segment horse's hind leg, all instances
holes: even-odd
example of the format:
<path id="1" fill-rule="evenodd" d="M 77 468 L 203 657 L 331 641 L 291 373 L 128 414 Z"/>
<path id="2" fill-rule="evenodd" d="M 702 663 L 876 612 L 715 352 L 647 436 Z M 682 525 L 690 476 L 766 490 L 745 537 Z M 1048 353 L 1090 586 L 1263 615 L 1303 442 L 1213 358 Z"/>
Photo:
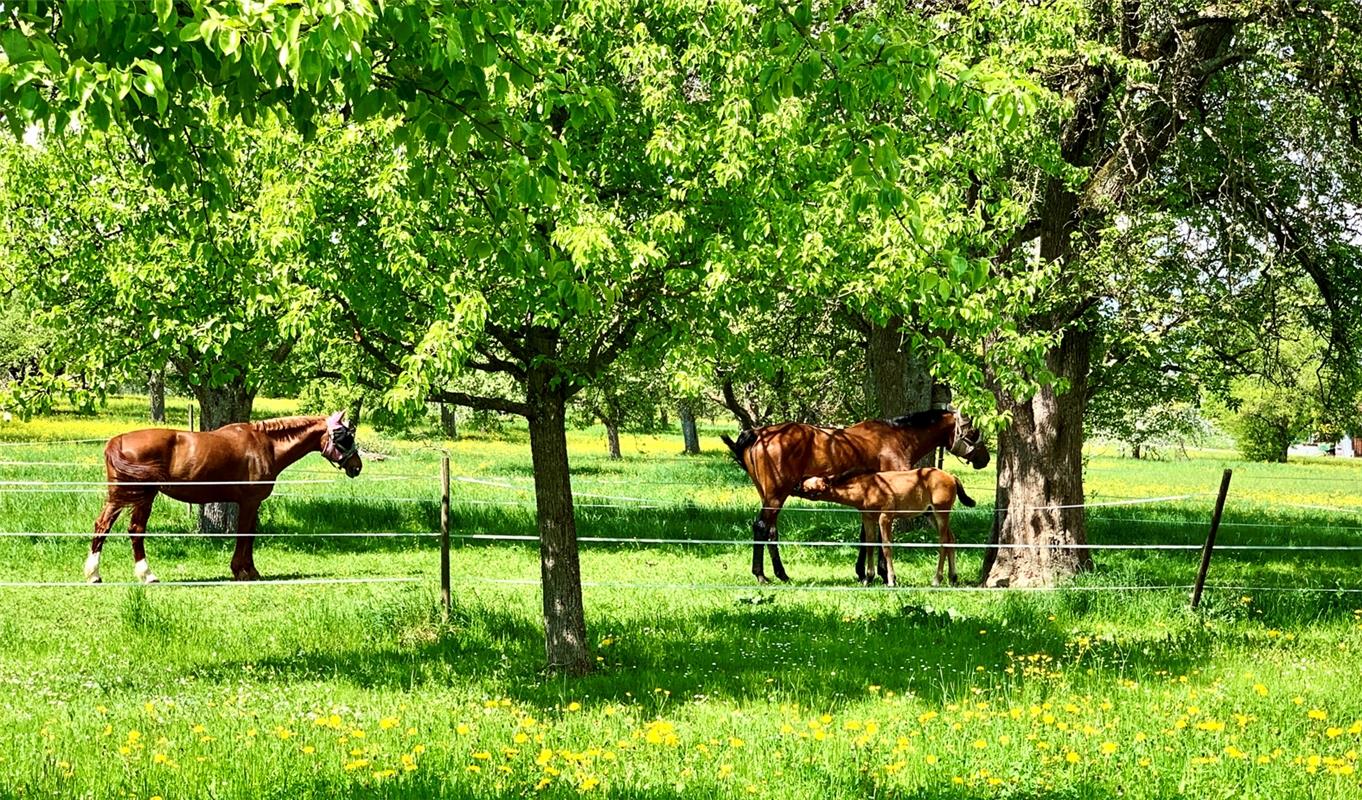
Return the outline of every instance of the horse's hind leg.
<path id="1" fill-rule="evenodd" d="M 134 562 L 134 576 L 138 581 L 148 584 L 158 582 L 158 578 L 151 572 L 146 556 L 144 544 L 144 535 L 153 505 L 155 493 L 139 501 L 133 508 L 129 526 L 129 531 Z"/>
<path id="2" fill-rule="evenodd" d="M 102 579 L 99 571 L 102 549 L 108 534 L 124 506 L 110 497 L 106 502 L 94 525 L 94 536 L 91 542 L 90 551 L 84 566 L 85 579 L 90 583 L 101 583 Z"/>
<path id="3" fill-rule="evenodd" d="M 753 524 L 753 537 L 754 535 L 752 573 L 760 583 L 768 583 L 764 570 L 764 561 L 761 543 L 766 542 L 771 555 L 773 571 L 777 578 L 783 581 L 789 581 L 781 560 L 776 542 L 778 535 L 776 529 L 777 517 L 784 499 L 763 499 L 763 507 L 758 517 Z"/>

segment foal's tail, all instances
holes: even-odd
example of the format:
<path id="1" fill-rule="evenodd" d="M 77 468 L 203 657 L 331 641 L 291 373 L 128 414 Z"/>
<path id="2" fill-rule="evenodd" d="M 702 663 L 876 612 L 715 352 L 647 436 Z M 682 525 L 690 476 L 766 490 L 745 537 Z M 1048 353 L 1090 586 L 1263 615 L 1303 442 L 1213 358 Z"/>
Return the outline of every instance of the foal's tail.
<path id="1" fill-rule="evenodd" d="M 969 507 L 976 507 L 976 502 L 966 494 L 965 490 L 962 483 L 958 477 L 953 476 L 955 481 L 957 497 L 964 506 Z"/>
<path id="2" fill-rule="evenodd" d="M 110 481 L 123 481 L 141 483 L 161 482 L 167 479 L 164 468 L 159 464 L 140 463 L 128 459 L 123 452 L 121 436 L 116 436 L 109 441 L 105 449 L 106 470 Z"/>

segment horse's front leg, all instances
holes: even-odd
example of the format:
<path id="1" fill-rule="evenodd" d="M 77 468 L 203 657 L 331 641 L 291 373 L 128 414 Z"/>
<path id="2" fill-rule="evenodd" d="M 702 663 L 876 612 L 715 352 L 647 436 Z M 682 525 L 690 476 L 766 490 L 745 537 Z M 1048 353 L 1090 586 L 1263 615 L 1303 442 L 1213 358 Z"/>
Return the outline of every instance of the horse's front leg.
<path id="1" fill-rule="evenodd" d="M 261 578 L 253 563 L 253 547 L 258 517 L 259 503 L 250 504 L 242 503 L 239 507 L 237 536 L 235 549 L 231 562 L 231 569 L 234 581 L 252 581 Z"/>

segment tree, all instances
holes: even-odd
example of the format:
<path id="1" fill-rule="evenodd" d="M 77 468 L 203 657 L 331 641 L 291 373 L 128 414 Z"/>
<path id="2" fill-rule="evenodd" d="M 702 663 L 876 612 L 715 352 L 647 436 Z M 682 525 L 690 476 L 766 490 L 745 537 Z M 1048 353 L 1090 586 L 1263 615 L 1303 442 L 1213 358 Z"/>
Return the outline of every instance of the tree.
<path id="1" fill-rule="evenodd" d="M 50 402 L 56 395 L 97 396 L 171 364 L 199 401 L 203 431 L 249 419 L 254 397 L 262 386 L 290 390 L 309 366 L 296 358 L 300 334 L 280 325 L 286 311 L 308 301 L 292 279 L 288 242 L 293 239 L 290 166 L 303 155 L 301 140 L 276 126 L 252 129 L 221 124 L 213 134 L 231 144 L 236 166 L 227 174 L 231 193 L 212 204 L 152 185 L 146 154 L 116 135 L 92 134 L 82 139 L 48 136 L 34 147 L 8 140 L 0 151 L 11 179 L 0 202 L 7 220 L 0 232 L 15 277 L 43 305 L 36 317 L 46 326 L 63 332 L 42 355 L 43 373 L 30 375 L 30 405 Z M 223 503 L 202 508 L 200 528 L 209 533 L 235 530 L 235 510 Z"/>
<path id="2" fill-rule="evenodd" d="M 1127 276 L 1103 271 L 1102 244 L 1117 231 L 1120 219 L 1163 213 L 1205 236 L 1204 248 L 1224 258 L 1201 277 L 1216 284 L 1266 255 L 1310 278 L 1314 327 L 1325 335 L 1336 359 L 1346 362 L 1357 332 L 1357 308 L 1341 299 L 1357 295 L 1356 247 L 1332 201 L 1345 186 L 1357 186 L 1357 6 L 1349 3 L 1323 3 L 1307 9 L 1263 4 L 1224 10 L 1125 2 L 1119 10 L 1105 4 L 1057 6 L 1027 14 L 1057 38 L 1054 63 L 1036 65 L 1067 111 L 1037 119 L 1057 141 L 1054 161 L 1037 177 L 1023 232 L 1036 243 L 1031 255 L 1020 249 L 996 265 L 1000 276 L 1044 262 L 1056 270 L 1056 287 L 1017 321 L 1021 328 L 1052 338 L 1044 355 L 1054 382 L 1035 394 L 1007 389 L 1008 374 L 992 373 L 1000 410 L 1012 420 L 999 436 L 998 517 L 991 541 L 1036 547 L 991 552 L 983 575 L 990 586 L 1046 584 L 1091 563 L 1082 512 L 1081 451 L 1097 344 L 1110 320 L 1110 282 Z M 974 20 L 992 36 L 1037 29 L 1011 20 L 996 28 L 983 11 Z M 1283 61 L 1273 54 L 1288 51 L 1303 54 L 1301 60 Z M 1062 17 L 1078 24 L 1057 26 Z"/>

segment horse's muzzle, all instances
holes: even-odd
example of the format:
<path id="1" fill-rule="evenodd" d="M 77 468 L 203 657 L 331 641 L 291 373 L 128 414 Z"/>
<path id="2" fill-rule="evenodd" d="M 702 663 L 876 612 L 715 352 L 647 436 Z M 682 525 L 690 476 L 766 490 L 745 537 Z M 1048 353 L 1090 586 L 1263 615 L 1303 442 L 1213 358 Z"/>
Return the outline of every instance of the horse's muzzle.
<path id="1" fill-rule="evenodd" d="M 343 468 L 348 477 L 353 478 L 357 477 L 361 472 L 362 468 L 362 464 L 355 464 L 351 465 L 348 465 Z"/>

